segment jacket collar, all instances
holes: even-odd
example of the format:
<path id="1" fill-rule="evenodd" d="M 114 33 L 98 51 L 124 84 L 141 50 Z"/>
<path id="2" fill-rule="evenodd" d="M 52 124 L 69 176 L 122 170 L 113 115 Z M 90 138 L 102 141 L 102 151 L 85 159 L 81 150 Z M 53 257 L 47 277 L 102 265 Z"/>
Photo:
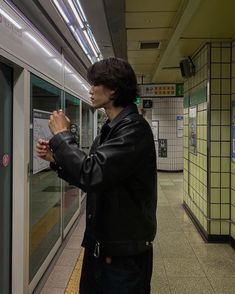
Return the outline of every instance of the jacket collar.
<path id="1" fill-rule="evenodd" d="M 138 111 L 137 107 L 134 103 L 132 104 L 131 104 L 125 107 L 112 121 L 107 121 L 108 126 L 111 128 L 112 128 L 117 124 L 123 119 L 127 116 L 132 113 L 138 113 Z"/>

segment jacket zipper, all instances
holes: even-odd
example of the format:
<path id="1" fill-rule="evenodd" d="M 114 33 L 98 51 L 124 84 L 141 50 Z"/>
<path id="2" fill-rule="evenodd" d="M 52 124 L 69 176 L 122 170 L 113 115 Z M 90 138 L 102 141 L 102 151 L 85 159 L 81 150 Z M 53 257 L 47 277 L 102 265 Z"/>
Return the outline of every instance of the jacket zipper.
<path id="1" fill-rule="evenodd" d="M 95 258 L 99 258 L 100 254 L 100 243 L 97 241 L 95 245 L 94 252 L 94 254 L 93 254 Z"/>

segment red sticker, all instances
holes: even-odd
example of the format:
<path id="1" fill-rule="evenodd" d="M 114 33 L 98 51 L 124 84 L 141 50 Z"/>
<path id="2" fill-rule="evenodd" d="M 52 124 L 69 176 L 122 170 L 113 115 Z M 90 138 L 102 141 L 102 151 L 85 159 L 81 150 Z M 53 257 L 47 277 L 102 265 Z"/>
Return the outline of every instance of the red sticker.
<path id="1" fill-rule="evenodd" d="M 2 163 L 3 167 L 7 167 L 9 164 L 9 155 L 8 154 L 4 154 L 2 159 Z"/>

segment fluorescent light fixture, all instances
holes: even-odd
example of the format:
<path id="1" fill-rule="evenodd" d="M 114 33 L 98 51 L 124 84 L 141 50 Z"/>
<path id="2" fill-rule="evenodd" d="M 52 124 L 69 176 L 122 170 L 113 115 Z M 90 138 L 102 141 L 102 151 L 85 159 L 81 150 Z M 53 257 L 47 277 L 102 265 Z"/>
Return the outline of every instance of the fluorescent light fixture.
<path id="1" fill-rule="evenodd" d="M 87 20 L 82 8 L 79 0 L 75 0 L 76 4 L 79 6 L 79 10 L 80 10 L 82 16 L 87 23 Z"/>
<path id="2" fill-rule="evenodd" d="M 84 25 L 75 7 L 72 1 L 73 0 L 68 0 L 68 2 L 77 20 L 82 30 L 84 27 Z"/>
<path id="3" fill-rule="evenodd" d="M 53 56 L 39 41 L 28 32 L 25 32 L 26 35 L 32 40 L 42 49 L 43 49 L 44 53 L 45 51 L 51 58 Z"/>
<path id="4" fill-rule="evenodd" d="M 71 29 L 74 34 L 74 35 L 77 39 L 79 43 L 86 55 L 88 55 L 88 53 L 80 37 L 75 30 L 73 26 L 70 26 Z"/>
<path id="5" fill-rule="evenodd" d="M 66 23 L 70 23 L 70 22 L 63 10 L 57 0 L 53 0 L 54 3 L 62 16 L 66 22 Z"/>
<path id="6" fill-rule="evenodd" d="M 95 50 L 94 46 L 91 41 L 89 36 L 88 35 L 87 31 L 83 31 L 86 38 L 88 42 L 96 57 L 98 57 L 97 51 Z"/>
<path id="7" fill-rule="evenodd" d="M 22 27 L 11 17 L 4 11 L 1 9 L 0 10 L 0 14 L 1 14 L 13 24 L 19 29 L 22 29 Z"/>
<path id="8" fill-rule="evenodd" d="M 91 56 L 88 54 L 87 55 L 88 57 L 92 64 L 93 63 L 94 63 Z"/>

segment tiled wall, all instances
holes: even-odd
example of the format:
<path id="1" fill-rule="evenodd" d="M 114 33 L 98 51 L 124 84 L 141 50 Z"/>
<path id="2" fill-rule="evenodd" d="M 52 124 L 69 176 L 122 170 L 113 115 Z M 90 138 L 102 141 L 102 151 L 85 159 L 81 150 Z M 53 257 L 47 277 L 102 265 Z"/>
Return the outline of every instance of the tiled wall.
<path id="1" fill-rule="evenodd" d="M 160 97 L 153 99 L 152 117 L 152 121 L 158 121 L 159 130 L 158 135 L 158 139 L 167 139 L 167 157 L 159 157 L 158 148 L 158 144 L 156 144 L 158 169 L 168 171 L 176 171 L 183 170 L 183 137 L 179 137 L 180 135 L 180 131 L 177 132 L 177 117 L 182 116 L 183 114 L 183 97 L 171 97 L 173 98 L 165 97 Z"/>
<path id="2" fill-rule="evenodd" d="M 235 43 L 225 42 L 206 44 L 202 49 L 197 52 L 193 59 L 196 66 L 196 75 L 188 79 L 184 85 L 185 92 L 184 96 L 184 201 L 187 206 L 210 240 L 216 237 L 214 240 L 226 238 L 230 235 L 235 239 L 235 163 L 231 163 L 231 99 L 235 101 Z M 190 109 L 193 105 L 197 105 L 197 154 L 191 153 L 189 149 L 189 113 Z"/>
<path id="3" fill-rule="evenodd" d="M 220 43 L 211 43 L 211 82 L 210 109 L 211 113 L 210 118 L 210 148 L 211 152 L 210 161 L 210 183 L 211 191 L 209 200 L 210 204 L 209 218 L 211 219 L 210 224 L 209 233 L 213 235 L 229 235 L 230 231 L 230 133 L 230 101 L 231 97 L 230 93 L 231 82 L 230 78 L 231 60 L 231 43 Z"/>
<path id="4" fill-rule="evenodd" d="M 233 239 L 234 241 L 235 239 L 235 162 L 231 162 L 231 235 Z M 232 93 L 231 98 L 232 101 L 235 101 L 235 40 L 232 44 L 232 65 L 231 67 L 232 71 L 231 78 L 232 76 L 231 83 L 232 83 L 231 90 Z"/>
<path id="5" fill-rule="evenodd" d="M 208 54 L 209 46 L 205 45 L 194 57 L 194 62 L 196 69 L 196 74 L 185 82 L 184 87 L 184 202 L 205 231 L 209 230 L 208 229 L 207 216 L 208 212 L 207 191 L 208 184 L 207 177 L 207 99 L 208 63 L 209 65 Z M 189 126 L 189 116 L 190 108 L 197 106 L 197 115 L 196 119 L 197 123 L 197 147 L 196 154 L 189 151 L 189 135 L 190 131 Z"/>

